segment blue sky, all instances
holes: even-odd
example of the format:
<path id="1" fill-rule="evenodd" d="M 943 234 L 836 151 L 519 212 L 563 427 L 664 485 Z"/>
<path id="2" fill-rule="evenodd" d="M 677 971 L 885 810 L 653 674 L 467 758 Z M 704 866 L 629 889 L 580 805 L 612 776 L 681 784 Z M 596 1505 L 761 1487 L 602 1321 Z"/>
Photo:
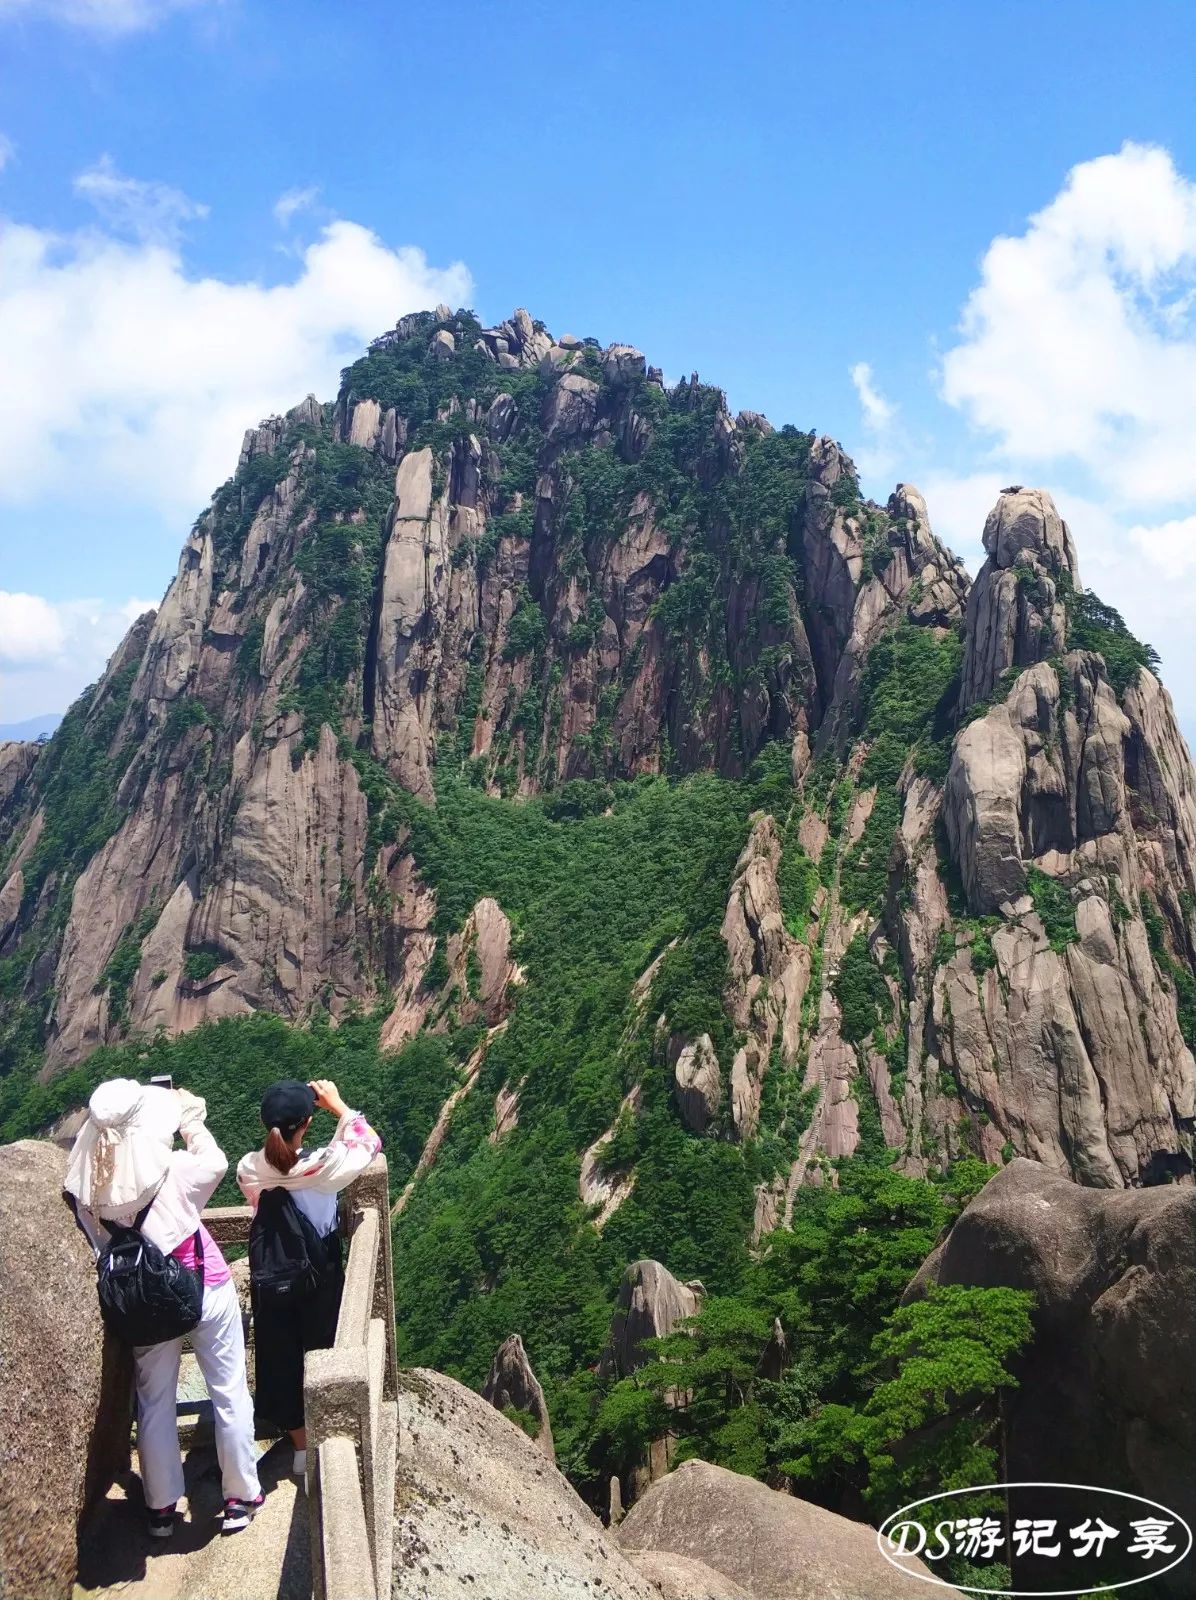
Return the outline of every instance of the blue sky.
<path id="1" fill-rule="evenodd" d="M 262 0 L 0 0 L 0 722 L 59 709 L 94 675 L 138 602 L 160 598 L 193 515 L 233 465 L 242 427 L 314 390 L 330 397 L 340 364 L 403 311 L 442 297 L 467 301 L 488 321 L 524 304 L 553 329 L 635 342 L 671 377 L 697 370 L 741 406 L 836 435 L 860 460 L 867 488 L 882 500 L 898 479 L 922 486 L 936 527 L 975 568 L 984 513 L 1004 482 L 1042 483 L 1054 491 L 1078 538 L 1082 574 L 1164 653 L 1164 677 L 1195 732 L 1196 454 L 1186 436 L 1196 394 L 1196 342 L 1188 305 L 1196 291 L 1196 18 L 1190 5 L 1034 4 L 602 4 L 267 4 Z"/>

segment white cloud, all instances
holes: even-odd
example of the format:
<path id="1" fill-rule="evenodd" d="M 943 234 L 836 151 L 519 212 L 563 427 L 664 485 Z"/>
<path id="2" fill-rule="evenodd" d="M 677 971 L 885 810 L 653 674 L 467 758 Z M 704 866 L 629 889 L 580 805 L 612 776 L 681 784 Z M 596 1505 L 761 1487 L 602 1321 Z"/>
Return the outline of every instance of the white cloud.
<path id="1" fill-rule="evenodd" d="M 30 594 L 0 591 L 0 661 L 9 666 L 43 662 L 60 656 L 65 640 L 65 631 L 58 610 L 42 597 Z"/>
<path id="2" fill-rule="evenodd" d="M 5 133 L 0 133 L 0 173 L 8 166 L 15 156 L 16 148 L 12 140 Z"/>
<path id="3" fill-rule="evenodd" d="M 135 598 L 119 604 L 92 599 L 52 602 L 38 595 L 0 590 L 0 664 L 9 670 L 66 665 L 78 662 L 100 671 L 133 620 L 158 603 Z"/>
<path id="4" fill-rule="evenodd" d="M 0 503 L 114 504 L 171 518 L 170 544 L 232 470 L 244 428 L 314 392 L 324 399 L 336 391 L 340 368 L 403 313 L 444 302 L 469 303 L 471 276 L 461 263 L 435 269 L 415 247 L 392 249 L 368 229 L 348 221 L 333 221 L 300 253 L 289 280 L 273 286 L 189 274 L 178 241 L 154 235 L 129 242 L 103 230 L 63 237 L 30 226 L 0 223 Z"/>
<path id="5" fill-rule="evenodd" d="M 204 219 L 209 213 L 208 206 L 193 200 L 179 190 L 165 184 L 126 177 L 119 172 L 109 156 L 103 155 L 95 165 L 78 175 L 74 181 L 75 192 L 94 206 L 103 221 L 113 230 L 140 240 L 173 243 L 177 241 L 185 223 Z"/>
<path id="6" fill-rule="evenodd" d="M 1001 490 L 1009 481 L 998 473 L 979 471 L 968 474 L 953 475 L 933 472 L 921 478 L 917 485 L 925 499 L 932 527 L 939 539 L 964 561 L 974 575 L 984 558 L 981 539 L 984 523 Z"/>
<path id="7" fill-rule="evenodd" d="M 224 0 L 0 0 L 0 21 L 12 17 L 32 17 L 77 26 L 99 34 L 120 35 L 152 28 L 173 13 L 205 7 L 211 10 L 222 4 Z"/>
<path id="8" fill-rule="evenodd" d="M 857 362 L 850 369 L 850 376 L 860 401 L 866 427 L 878 431 L 887 428 L 892 422 L 894 415 L 894 406 L 876 389 L 871 365 L 866 362 Z"/>
<path id="9" fill-rule="evenodd" d="M 1196 185 L 1179 173 L 1166 150 L 1128 143 L 1118 152 L 1074 166 L 1055 200 L 1031 218 L 1023 235 L 995 238 L 983 258 L 980 281 L 964 308 L 960 342 L 945 355 L 942 368 L 943 396 L 996 441 L 1002 455 L 1025 462 L 1074 461 L 1091 474 L 1096 484 L 1121 500 L 1169 504 L 1196 493 L 1196 452 L 1192 449 L 1190 419 L 1196 406 Z"/>
<path id="10" fill-rule="evenodd" d="M 878 389 L 870 363 L 861 361 L 854 364 L 848 371 L 860 402 L 865 442 L 856 452 L 856 463 L 865 478 L 884 478 L 893 471 L 899 458 L 901 441 L 897 429 L 898 409 Z"/>
<path id="11" fill-rule="evenodd" d="M 107 661 L 133 621 L 158 603 L 137 598 L 115 603 L 91 598 L 54 603 L 39 595 L 0 591 L 0 720 L 11 722 L 65 708 L 87 684 L 100 678 Z"/>
<path id="12" fill-rule="evenodd" d="M 1129 529 L 1129 538 L 1146 559 L 1171 578 L 1186 576 L 1196 565 L 1196 514 L 1173 519 L 1153 526 L 1136 524 Z"/>
<path id="13" fill-rule="evenodd" d="M 313 185 L 301 188 L 293 188 L 283 193 L 274 204 L 273 215 L 282 227 L 288 227 L 296 214 L 311 207 L 319 196 L 319 187 Z"/>

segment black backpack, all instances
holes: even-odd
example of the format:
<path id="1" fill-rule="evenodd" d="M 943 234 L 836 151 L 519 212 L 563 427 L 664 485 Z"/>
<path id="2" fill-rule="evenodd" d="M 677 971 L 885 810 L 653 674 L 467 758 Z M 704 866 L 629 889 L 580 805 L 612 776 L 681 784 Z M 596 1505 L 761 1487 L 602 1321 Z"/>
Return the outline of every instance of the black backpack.
<path id="1" fill-rule="evenodd" d="M 323 1239 L 284 1188 L 269 1188 L 261 1194 L 250 1229 L 249 1250 L 251 1295 L 255 1306 L 279 1308 L 298 1304 L 313 1297 L 328 1275 L 340 1268 L 340 1238 L 335 1231 Z"/>
<path id="2" fill-rule="evenodd" d="M 200 1321 L 204 1288 L 203 1245 L 198 1229 L 195 1235 L 196 1270 L 188 1268 L 174 1256 L 164 1253 L 140 1232 L 153 1200 L 128 1227 L 100 1220 L 111 1237 L 97 1260 L 97 1283 L 101 1313 L 105 1326 L 117 1337 L 134 1346 L 152 1345 L 178 1338 L 192 1330 Z"/>

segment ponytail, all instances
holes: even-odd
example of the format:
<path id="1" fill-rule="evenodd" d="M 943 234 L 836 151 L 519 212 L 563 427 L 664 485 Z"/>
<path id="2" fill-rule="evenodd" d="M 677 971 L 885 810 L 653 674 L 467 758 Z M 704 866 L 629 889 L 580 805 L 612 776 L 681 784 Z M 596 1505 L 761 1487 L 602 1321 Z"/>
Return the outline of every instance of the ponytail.
<path id="1" fill-rule="evenodd" d="M 269 1131 L 264 1150 L 265 1157 L 271 1166 L 284 1175 L 288 1174 L 299 1159 L 298 1154 L 284 1138 L 277 1126 L 272 1126 Z"/>

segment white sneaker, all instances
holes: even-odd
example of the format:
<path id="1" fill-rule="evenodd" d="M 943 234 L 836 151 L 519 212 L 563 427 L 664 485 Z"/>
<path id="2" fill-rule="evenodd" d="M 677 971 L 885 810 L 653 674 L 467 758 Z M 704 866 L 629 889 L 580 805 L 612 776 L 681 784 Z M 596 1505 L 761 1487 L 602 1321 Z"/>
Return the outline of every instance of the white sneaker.
<path id="1" fill-rule="evenodd" d="M 241 1531 L 247 1527 L 264 1503 L 264 1495 L 260 1493 L 254 1500 L 243 1500 L 235 1498 L 225 1499 L 222 1523 L 222 1533 L 226 1535 Z"/>
<path id="2" fill-rule="evenodd" d="M 295 1449 L 292 1470 L 293 1475 L 300 1478 L 305 1478 L 306 1472 L 306 1450 Z"/>

